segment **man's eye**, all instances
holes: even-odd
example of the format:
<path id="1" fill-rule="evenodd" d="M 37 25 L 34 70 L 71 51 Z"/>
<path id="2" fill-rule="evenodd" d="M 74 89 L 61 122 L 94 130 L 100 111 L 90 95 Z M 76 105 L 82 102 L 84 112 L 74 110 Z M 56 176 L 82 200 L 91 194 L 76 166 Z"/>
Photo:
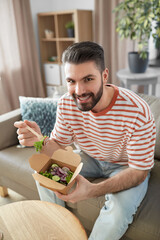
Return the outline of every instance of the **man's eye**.
<path id="1" fill-rule="evenodd" d="M 91 79 L 93 78 L 87 78 L 84 80 L 89 81 L 93 80 Z"/>
<path id="2" fill-rule="evenodd" d="M 67 83 L 74 83 L 74 81 L 72 80 L 67 80 Z"/>

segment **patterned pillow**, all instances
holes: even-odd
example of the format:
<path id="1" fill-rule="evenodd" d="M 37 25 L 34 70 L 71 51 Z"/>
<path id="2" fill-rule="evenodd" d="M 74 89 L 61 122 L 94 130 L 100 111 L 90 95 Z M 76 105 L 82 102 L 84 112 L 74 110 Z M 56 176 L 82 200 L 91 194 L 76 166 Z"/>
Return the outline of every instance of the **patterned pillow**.
<path id="1" fill-rule="evenodd" d="M 50 134 L 53 129 L 56 119 L 57 101 L 51 98 L 39 98 L 29 97 L 19 96 L 20 106 L 21 110 L 22 120 L 26 120 L 35 121 L 39 126 L 43 135 L 51 136 L 50 135 Z"/>

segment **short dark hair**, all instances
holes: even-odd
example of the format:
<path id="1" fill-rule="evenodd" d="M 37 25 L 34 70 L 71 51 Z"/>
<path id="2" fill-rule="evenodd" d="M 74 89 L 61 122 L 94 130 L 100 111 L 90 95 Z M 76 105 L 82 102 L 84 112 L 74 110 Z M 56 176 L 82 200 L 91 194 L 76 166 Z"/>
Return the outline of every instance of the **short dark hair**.
<path id="1" fill-rule="evenodd" d="M 67 63 L 80 64 L 89 61 L 94 61 L 97 67 L 100 71 L 101 73 L 103 72 L 105 68 L 104 55 L 104 51 L 102 47 L 96 43 L 94 42 L 89 41 L 85 41 L 83 42 L 79 42 L 69 46 L 63 53 L 62 58 L 62 62 L 64 63 L 69 62 Z"/>

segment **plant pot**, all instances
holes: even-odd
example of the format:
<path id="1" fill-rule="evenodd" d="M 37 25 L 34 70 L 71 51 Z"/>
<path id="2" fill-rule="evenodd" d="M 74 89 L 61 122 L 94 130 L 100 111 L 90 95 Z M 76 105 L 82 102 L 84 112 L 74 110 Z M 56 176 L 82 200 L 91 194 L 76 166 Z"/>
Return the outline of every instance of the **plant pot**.
<path id="1" fill-rule="evenodd" d="M 148 66 L 148 55 L 149 55 L 147 52 L 147 58 L 145 59 L 140 58 L 138 52 L 129 52 L 128 55 L 128 60 L 130 71 L 133 73 L 144 73 L 146 70 Z"/>
<path id="2" fill-rule="evenodd" d="M 70 37 L 74 37 L 74 29 L 72 28 L 67 28 L 67 36 Z"/>

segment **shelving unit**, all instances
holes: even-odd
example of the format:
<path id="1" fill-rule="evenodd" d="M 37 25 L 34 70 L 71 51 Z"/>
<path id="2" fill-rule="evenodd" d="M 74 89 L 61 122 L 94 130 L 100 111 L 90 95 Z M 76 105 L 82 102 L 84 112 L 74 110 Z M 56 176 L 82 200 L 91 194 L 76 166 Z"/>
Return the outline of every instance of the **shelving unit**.
<path id="1" fill-rule="evenodd" d="M 53 86 L 62 85 L 65 83 L 61 76 L 64 76 L 62 64 L 61 59 L 63 51 L 70 45 L 75 42 L 86 41 L 92 41 L 92 11 L 88 10 L 72 10 L 70 11 L 53 12 L 43 13 L 39 13 L 38 16 L 39 38 L 40 44 L 40 48 L 42 68 L 43 78 L 45 86 Z M 67 31 L 64 25 L 70 21 L 74 21 L 74 37 L 67 37 Z M 45 30 L 49 30 L 53 32 L 53 36 L 50 38 L 46 38 Z M 56 57 L 56 61 L 50 61 L 51 57 Z M 56 80 L 55 78 L 56 75 Z"/>

